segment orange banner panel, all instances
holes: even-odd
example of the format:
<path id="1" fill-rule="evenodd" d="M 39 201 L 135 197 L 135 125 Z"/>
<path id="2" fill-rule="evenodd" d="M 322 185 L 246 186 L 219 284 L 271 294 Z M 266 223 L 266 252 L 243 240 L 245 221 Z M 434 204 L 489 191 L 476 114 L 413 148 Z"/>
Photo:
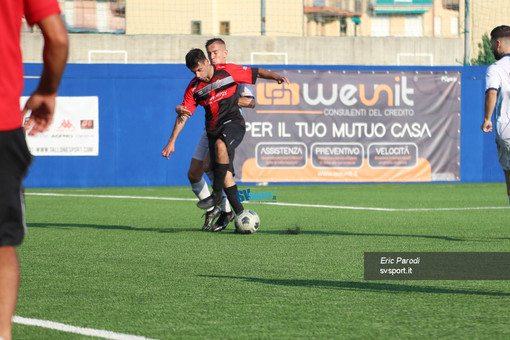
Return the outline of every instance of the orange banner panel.
<path id="1" fill-rule="evenodd" d="M 309 159 L 304 168 L 262 168 L 258 167 L 254 158 L 250 158 L 243 163 L 241 176 L 243 182 L 403 182 L 424 182 L 431 181 L 431 166 L 427 159 L 419 158 L 416 166 L 411 168 L 373 168 L 369 167 L 367 160 L 364 160 L 362 167 L 355 169 L 344 169 L 326 168 L 318 169 L 313 167 Z"/>

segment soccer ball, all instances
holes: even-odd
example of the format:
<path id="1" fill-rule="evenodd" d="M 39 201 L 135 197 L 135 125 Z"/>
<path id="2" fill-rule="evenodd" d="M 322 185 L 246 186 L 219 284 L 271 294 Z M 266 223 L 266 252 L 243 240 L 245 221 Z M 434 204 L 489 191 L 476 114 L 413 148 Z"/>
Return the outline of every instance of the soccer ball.
<path id="1" fill-rule="evenodd" d="M 250 234 L 255 233 L 258 229 L 260 225 L 260 219 L 256 212 L 246 209 L 236 216 L 235 221 L 235 225 L 237 233 Z"/>

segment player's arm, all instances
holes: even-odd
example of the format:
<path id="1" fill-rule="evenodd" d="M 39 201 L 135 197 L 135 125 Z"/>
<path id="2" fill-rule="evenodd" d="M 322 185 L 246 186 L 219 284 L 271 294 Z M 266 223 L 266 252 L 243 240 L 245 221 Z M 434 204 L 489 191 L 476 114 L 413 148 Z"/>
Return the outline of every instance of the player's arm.
<path id="1" fill-rule="evenodd" d="M 186 108 L 186 106 L 182 105 L 180 105 L 175 108 L 176 113 L 180 116 L 183 116 L 187 118 L 191 117 L 192 113 L 191 111 Z"/>
<path id="2" fill-rule="evenodd" d="M 485 107 L 484 120 L 482 125 L 481 128 L 484 132 L 488 132 L 492 131 L 492 123 L 491 119 L 497 100 L 498 91 L 494 89 L 488 89 L 485 94 Z"/>
<path id="3" fill-rule="evenodd" d="M 243 108 L 255 108 L 256 104 L 253 92 L 251 88 L 251 87 L 246 84 L 239 84 L 238 86 L 239 96 L 238 105 Z"/>
<path id="4" fill-rule="evenodd" d="M 241 107 L 246 108 L 255 108 L 255 99 L 252 97 L 240 97 L 238 101 L 238 105 Z"/>
<path id="5" fill-rule="evenodd" d="M 176 106 L 175 110 L 178 115 L 177 115 L 173 130 L 168 142 L 162 152 L 162 156 L 168 159 L 171 154 L 175 151 L 175 143 L 178 136 L 182 130 L 187 120 L 193 113 L 196 108 L 197 104 L 194 100 L 191 90 L 191 88 L 194 83 L 195 79 L 193 79 L 188 86 L 185 92 L 183 101 L 181 105 Z"/>
<path id="6" fill-rule="evenodd" d="M 194 112 L 198 104 L 195 102 L 191 89 L 195 83 L 195 79 L 193 79 L 187 87 L 185 91 L 183 101 L 181 105 L 176 106 L 175 110 L 178 115 L 184 117 L 189 118 Z"/>
<path id="7" fill-rule="evenodd" d="M 24 130 L 29 130 L 29 135 L 33 135 L 47 130 L 52 123 L 55 107 L 55 101 L 58 89 L 67 61 L 69 45 L 68 37 L 66 28 L 59 14 L 53 14 L 37 22 L 42 32 L 44 40 L 43 57 L 43 69 L 38 87 L 28 100 L 23 111 L 24 116 L 30 109 L 32 112 Z"/>
<path id="8" fill-rule="evenodd" d="M 257 77 L 260 78 L 272 80 L 274 80 L 279 84 L 285 83 L 289 84 L 289 81 L 287 77 L 283 77 L 277 74 L 267 70 L 260 68 L 258 68 L 258 72 Z"/>
<path id="9" fill-rule="evenodd" d="M 274 80 L 281 84 L 285 82 L 289 85 L 289 81 L 287 77 L 283 77 L 277 74 L 267 70 L 259 68 L 250 68 L 238 65 L 232 64 L 223 64 L 221 65 L 216 65 L 217 69 L 226 69 L 234 77 L 235 81 L 239 84 L 255 84 L 257 78 L 260 78 Z"/>
<path id="10" fill-rule="evenodd" d="M 165 156 L 168 160 L 170 155 L 175 151 L 175 143 L 178 136 L 182 130 L 188 118 L 188 116 L 179 114 L 176 118 L 176 119 L 172 133 L 167 144 L 164 148 L 161 153 L 164 158 Z M 182 107 L 177 105 L 176 110 L 177 113 L 178 108 Z"/>

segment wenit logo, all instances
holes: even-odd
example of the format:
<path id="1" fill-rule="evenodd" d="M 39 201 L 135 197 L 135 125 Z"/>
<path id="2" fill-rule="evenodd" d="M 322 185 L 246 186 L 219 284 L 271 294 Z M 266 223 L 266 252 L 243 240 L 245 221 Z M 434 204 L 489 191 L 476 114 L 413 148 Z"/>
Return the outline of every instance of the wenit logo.
<path id="1" fill-rule="evenodd" d="M 259 83 L 256 88 L 257 92 L 257 104 L 264 105 L 298 105 L 300 101 L 300 95 L 299 86 L 297 83 L 285 84 L 263 83 Z"/>
<path id="2" fill-rule="evenodd" d="M 295 83 L 281 85 L 272 83 L 262 83 L 257 85 L 257 103 L 260 105 L 299 105 L 301 97 L 305 103 L 311 106 L 332 106 L 339 103 L 349 107 L 354 105 L 360 102 L 367 107 L 371 107 L 384 100 L 387 100 L 384 104 L 390 107 L 398 107 L 403 105 L 414 106 L 414 101 L 411 96 L 414 95 L 414 88 L 408 86 L 408 78 L 405 76 L 396 76 L 393 83 L 373 84 L 373 90 L 368 90 L 366 84 L 362 83 L 356 84 L 348 83 L 344 84 L 330 83 L 326 84 L 320 83 L 302 83 L 302 90 L 299 84 Z M 325 97 L 325 93 L 329 93 L 328 97 Z"/>
<path id="3" fill-rule="evenodd" d="M 339 101 L 342 105 L 352 106 L 360 102 L 368 107 L 375 106 L 383 97 L 388 98 L 386 103 L 388 107 L 399 106 L 403 104 L 410 106 L 414 106 L 414 100 L 409 97 L 413 94 L 415 89 L 408 87 L 407 76 L 396 76 L 394 84 L 374 84 L 373 94 L 371 98 L 367 98 L 367 90 L 365 84 L 344 84 L 342 85 L 334 83 L 330 85 L 331 89 L 327 92 L 332 94 L 330 98 L 324 98 L 324 84 L 320 83 L 310 85 L 307 83 L 303 83 L 303 100 L 308 104 L 313 106 L 318 105 L 330 106 L 335 104 Z M 311 97 L 310 92 L 316 93 L 315 98 Z M 381 96 L 382 92 L 386 95 Z"/>

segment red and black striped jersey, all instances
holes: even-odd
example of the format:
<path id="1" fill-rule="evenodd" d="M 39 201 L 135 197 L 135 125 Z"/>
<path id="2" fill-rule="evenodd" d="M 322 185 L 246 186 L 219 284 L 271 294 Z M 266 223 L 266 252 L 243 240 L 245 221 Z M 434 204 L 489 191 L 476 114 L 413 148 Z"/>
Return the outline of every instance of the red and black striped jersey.
<path id="1" fill-rule="evenodd" d="M 185 92 L 182 104 L 193 114 L 197 106 L 200 105 L 204 107 L 206 114 L 205 121 L 207 134 L 214 137 L 222 124 L 232 121 L 238 121 L 244 125 L 244 120 L 240 112 L 238 104 L 237 83 L 251 84 L 255 84 L 257 77 L 258 69 L 234 64 L 218 64 L 214 66 L 214 74 L 209 82 L 205 82 L 195 77 L 189 84 Z"/>

